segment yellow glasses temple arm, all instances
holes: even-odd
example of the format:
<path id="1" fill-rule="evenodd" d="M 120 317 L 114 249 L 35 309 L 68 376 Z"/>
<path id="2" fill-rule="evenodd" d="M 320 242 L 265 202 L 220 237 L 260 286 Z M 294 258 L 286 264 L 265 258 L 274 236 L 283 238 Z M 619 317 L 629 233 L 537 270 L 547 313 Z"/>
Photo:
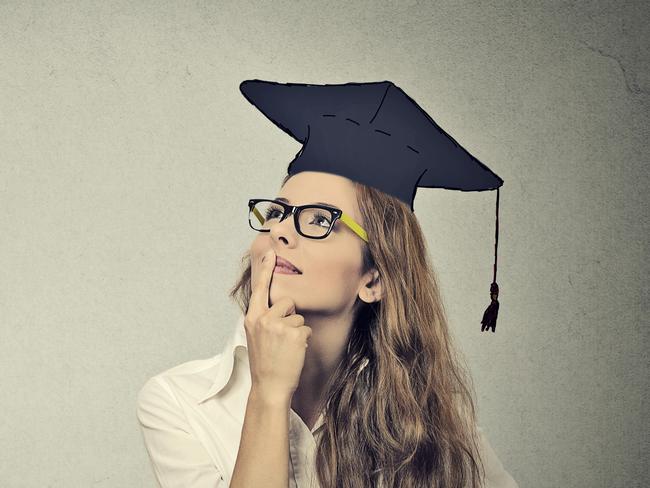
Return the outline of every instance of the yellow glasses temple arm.
<path id="1" fill-rule="evenodd" d="M 257 209 L 258 208 L 253 207 L 253 212 L 258 219 L 261 225 L 263 225 L 265 221 L 265 220 L 261 214 Z"/>
<path id="2" fill-rule="evenodd" d="M 366 242 L 368 242 L 367 234 L 360 225 L 359 225 L 350 217 L 346 213 L 341 213 L 340 220 L 344 222 L 347 226 Z"/>

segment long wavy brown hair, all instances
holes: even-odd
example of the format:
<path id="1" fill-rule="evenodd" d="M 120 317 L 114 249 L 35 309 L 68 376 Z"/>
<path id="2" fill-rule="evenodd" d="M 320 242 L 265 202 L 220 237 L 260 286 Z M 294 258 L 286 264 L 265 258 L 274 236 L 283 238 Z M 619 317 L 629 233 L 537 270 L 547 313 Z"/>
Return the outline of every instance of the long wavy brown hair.
<path id="1" fill-rule="evenodd" d="M 354 181 L 358 205 L 369 241 L 364 247 L 364 273 L 375 267 L 379 274 L 383 293 L 380 301 L 368 304 L 357 298 L 355 317 L 346 353 L 328 382 L 318 410 L 324 412 L 324 427 L 317 432 L 316 471 L 322 488 L 366 488 L 371 487 L 426 488 L 478 488 L 483 486 L 484 472 L 476 426 L 475 391 L 465 360 L 455 345 L 449 329 L 435 274 L 429 260 L 425 239 L 416 217 L 403 201 L 373 188 Z M 251 272 L 250 255 L 247 251 L 242 260 L 244 271 L 230 293 L 243 312 L 247 312 L 251 294 Z M 282 182 L 282 186 L 292 177 L 288 174 Z M 368 364 L 358 373 L 364 361 Z"/>

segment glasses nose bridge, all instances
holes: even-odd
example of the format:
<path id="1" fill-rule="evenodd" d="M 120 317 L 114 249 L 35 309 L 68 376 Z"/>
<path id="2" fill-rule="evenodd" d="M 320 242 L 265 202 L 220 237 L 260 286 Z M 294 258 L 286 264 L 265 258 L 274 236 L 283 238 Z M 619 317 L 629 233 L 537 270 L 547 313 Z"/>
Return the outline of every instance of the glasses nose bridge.
<path id="1" fill-rule="evenodd" d="M 279 221 L 281 222 L 289 218 L 294 217 L 294 220 L 299 208 L 299 206 L 293 206 L 288 204 L 284 204 L 284 210 L 285 208 L 284 214 L 281 220 Z"/>
<path id="2" fill-rule="evenodd" d="M 298 231 L 297 213 L 299 209 L 299 206 L 294 206 L 284 202 L 278 202 L 283 205 L 284 209 L 284 213 L 282 217 L 278 223 L 282 223 L 286 220 L 291 220 L 291 224 L 293 225 L 295 231 Z"/>

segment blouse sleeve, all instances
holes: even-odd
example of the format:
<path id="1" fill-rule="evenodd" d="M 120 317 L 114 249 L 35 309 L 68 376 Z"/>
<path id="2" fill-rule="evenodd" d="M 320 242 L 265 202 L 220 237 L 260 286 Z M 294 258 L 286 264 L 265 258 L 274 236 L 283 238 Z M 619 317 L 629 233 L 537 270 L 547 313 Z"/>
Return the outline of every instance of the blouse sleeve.
<path id="1" fill-rule="evenodd" d="M 494 451 L 481 427 L 477 426 L 480 439 L 480 448 L 485 470 L 485 488 L 519 488 L 517 483 L 505 469 Z"/>
<path id="2" fill-rule="evenodd" d="M 160 488 L 226 488 L 226 484 L 202 444 L 194 437 L 186 419 L 175 400 L 157 379 L 154 377 L 149 379 L 138 393 L 137 406 L 137 417 L 140 424 L 145 446 L 151 462 L 155 476 Z"/>

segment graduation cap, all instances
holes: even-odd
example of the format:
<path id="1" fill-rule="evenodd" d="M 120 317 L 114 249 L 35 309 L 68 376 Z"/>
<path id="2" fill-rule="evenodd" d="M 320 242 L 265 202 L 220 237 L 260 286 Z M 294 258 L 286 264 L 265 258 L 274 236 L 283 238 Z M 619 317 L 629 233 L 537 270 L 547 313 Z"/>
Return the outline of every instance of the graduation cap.
<path id="1" fill-rule="evenodd" d="M 495 332 L 498 309 L 497 260 L 499 188 L 504 181 L 461 146 L 450 136 L 412 99 L 400 88 L 390 81 L 320 85 L 291 83 L 284 84 L 254 79 L 243 81 L 240 85 L 241 93 L 272 122 L 303 145 L 288 167 L 288 174 L 292 175 L 304 171 L 317 171 L 336 174 L 375 188 L 400 199 L 413 211 L 413 201 L 418 187 L 451 189 L 465 191 L 497 190 L 495 252 L 493 281 L 490 287 L 491 302 L 483 315 L 482 331 L 491 329 Z"/>

